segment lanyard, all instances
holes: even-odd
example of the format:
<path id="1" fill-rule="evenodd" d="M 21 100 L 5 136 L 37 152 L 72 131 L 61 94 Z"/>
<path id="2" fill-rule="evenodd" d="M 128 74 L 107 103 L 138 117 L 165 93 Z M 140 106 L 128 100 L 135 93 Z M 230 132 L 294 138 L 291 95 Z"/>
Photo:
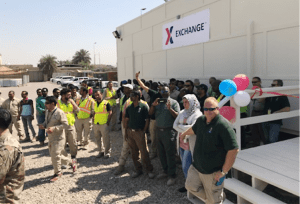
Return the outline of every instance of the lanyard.
<path id="1" fill-rule="evenodd" d="M 46 124 L 46 128 L 48 124 L 48 123 L 52 118 L 53 115 L 57 109 L 57 107 L 54 111 L 53 109 L 51 116 L 50 114 L 50 120 L 48 115 L 47 117 Z M 49 112 L 48 111 L 48 113 L 49 113 Z"/>

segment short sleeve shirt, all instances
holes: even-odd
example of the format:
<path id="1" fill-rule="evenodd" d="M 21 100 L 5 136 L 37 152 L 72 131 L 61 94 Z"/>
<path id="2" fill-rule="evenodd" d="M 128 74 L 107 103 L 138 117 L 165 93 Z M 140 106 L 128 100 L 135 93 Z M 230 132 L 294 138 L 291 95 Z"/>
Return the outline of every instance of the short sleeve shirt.
<path id="1" fill-rule="evenodd" d="M 151 89 L 150 90 L 149 88 L 148 93 L 150 97 L 150 107 L 154 101 L 158 98 L 161 98 L 162 97 L 160 93 L 157 91 L 155 91 Z M 154 114 L 149 117 L 154 120 L 155 120 L 155 114 Z"/>
<path id="2" fill-rule="evenodd" d="M 290 107 L 290 104 L 288 98 L 285 96 L 279 96 L 277 97 L 272 97 L 266 98 L 265 103 L 264 113 L 267 114 L 269 109 L 271 110 L 271 113 L 273 113 L 286 107 Z M 282 120 L 273 120 L 275 121 L 270 121 L 270 123 L 273 123 L 282 125 Z"/>
<path id="3" fill-rule="evenodd" d="M 25 103 L 22 99 L 20 102 L 21 107 L 22 105 L 22 111 L 21 115 L 24 116 L 28 116 L 32 115 L 32 108 L 31 108 L 33 104 L 33 101 L 30 99 L 28 99 L 28 101 L 27 99 Z"/>
<path id="4" fill-rule="evenodd" d="M 193 156 L 193 164 L 196 169 L 201 173 L 206 174 L 210 174 L 217 171 L 221 170 L 224 163 L 226 155 L 229 150 L 238 149 L 238 145 L 236 141 L 236 136 L 234 131 L 229 125 L 225 118 L 221 115 L 217 115 L 209 124 L 206 124 L 206 117 L 204 116 L 199 117 L 195 123 L 192 128 L 196 136 L 196 139 Z"/>
<path id="5" fill-rule="evenodd" d="M 174 127 L 173 126 L 173 122 L 174 124 L 175 119 L 170 112 L 167 107 L 166 103 L 159 103 L 156 107 L 155 105 L 155 110 L 156 126 L 160 128 Z M 170 102 L 171 108 L 175 111 L 179 113 L 180 112 L 180 108 L 178 103 L 176 100 L 172 99 L 169 96 L 168 101 Z"/>
<path id="6" fill-rule="evenodd" d="M 140 102 L 139 103 L 135 108 L 133 103 L 126 108 L 126 112 L 125 117 L 128 118 L 129 118 L 128 127 L 132 129 L 142 129 L 145 127 L 146 121 L 148 118 L 148 114 L 149 108 L 147 105 Z"/>

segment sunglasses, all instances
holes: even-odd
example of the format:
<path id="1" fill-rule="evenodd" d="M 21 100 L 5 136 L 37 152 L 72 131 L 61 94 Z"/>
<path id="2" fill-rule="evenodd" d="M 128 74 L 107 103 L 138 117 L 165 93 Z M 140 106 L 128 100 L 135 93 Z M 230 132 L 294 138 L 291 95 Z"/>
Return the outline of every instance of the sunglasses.
<path id="1" fill-rule="evenodd" d="M 161 92 L 162 94 L 167 93 L 170 91 L 162 90 Z"/>
<path id="2" fill-rule="evenodd" d="M 271 84 L 272 87 L 274 87 L 278 84 Z"/>
<path id="3" fill-rule="evenodd" d="M 186 87 L 192 86 L 190 85 L 183 85 Z"/>
<path id="4" fill-rule="evenodd" d="M 38 92 L 36 93 L 43 93 L 40 91 Z"/>
<path id="5" fill-rule="evenodd" d="M 252 84 L 260 82 L 258 81 L 252 81 Z"/>
<path id="6" fill-rule="evenodd" d="M 203 108 L 204 111 L 213 111 L 219 107 L 214 107 L 216 108 Z"/>

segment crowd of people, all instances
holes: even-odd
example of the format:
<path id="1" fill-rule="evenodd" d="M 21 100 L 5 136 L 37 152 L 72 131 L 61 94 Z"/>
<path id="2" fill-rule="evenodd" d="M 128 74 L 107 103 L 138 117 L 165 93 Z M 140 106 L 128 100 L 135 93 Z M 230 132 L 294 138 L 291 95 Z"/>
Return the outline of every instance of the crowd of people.
<path id="1" fill-rule="evenodd" d="M 135 169 L 131 177 L 136 178 L 145 172 L 151 180 L 155 177 L 159 179 L 168 178 L 166 184 L 168 186 L 175 184 L 177 175 L 176 168 L 176 156 L 180 157 L 182 165 L 182 170 L 186 179 L 185 186 L 179 189 L 180 192 L 190 191 L 211 203 L 219 203 L 224 199 L 223 186 L 223 181 L 233 164 L 240 147 L 237 145 L 235 133 L 229 121 L 220 115 L 218 104 L 225 96 L 220 93 L 219 86 L 221 81 L 213 77 L 209 78 L 210 87 L 197 80 L 190 80 L 182 81 L 171 78 L 169 83 L 148 81 L 139 78 L 139 71 L 135 79 L 121 81 L 121 86 L 117 91 L 112 88 L 112 82 L 109 82 L 104 91 L 93 90 L 84 81 L 79 91 L 73 85 L 61 90 L 54 88 L 52 96 L 48 96 L 48 88 L 37 89 L 36 108 L 28 97 L 28 91 L 22 91 L 21 100 L 15 97 L 14 91 L 10 91 L 6 100 L 0 98 L 0 155 L 5 163 L 2 168 L 0 159 L 0 203 L 11 201 L 17 198 L 24 183 L 24 158 L 21 147 L 17 139 L 12 137 L 12 125 L 18 130 L 19 141 L 26 142 L 34 142 L 38 140 L 41 146 L 45 146 L 45 137 L 48 136 L 48 145 L 54 171 L 51 183 L 56 181 L 62 176 L 62 165 L 70 165 L 75 173 L 77 166 L 76 157 L 79 145 L 85 150 L 90 140 L 90 134 L 93 129 L 99 154 L 95 157 L 109 159 L 111 154 L 110 132 L 118 130 L 116 125 L 118 116 L 121 126 L 123 141 L 119 164 L 114 173 L 118 175 L 124 172 L 127 159 L 131 155 Z M 245 146 L 245 131 L 251 131 L 253 141 L 256 145 L 277 142 L 282 120 L 276 120 L 260 124 L 256 124 L 242 128 L 242 147 Z M 287 96 L 277 96 L 269 98 L 253 99 L 252 116 L 277 113 L 291 110 Z M 158 156 L 162 169 L 158 175 L 154 175 L 151 160 Z M 261 87 L 261 81 L 260 77 L 253 77 L 252 82 L 253 86 Z M 35 115 L 39 126 L 39 130 L 37 135 L 32 125 Z M 248 117 L 248 107 L 241 107 L 241 117 Z M 283 86 L 282 80 L 277 79 L 273 81 L 272 86 Z M 148 149 L 147 132 L 150 137 L 151 144 Z M 25 136 L 21 127 L 21 120 L 25 131 Z M 117 101 L 120 107 L 118 112 Z"/>

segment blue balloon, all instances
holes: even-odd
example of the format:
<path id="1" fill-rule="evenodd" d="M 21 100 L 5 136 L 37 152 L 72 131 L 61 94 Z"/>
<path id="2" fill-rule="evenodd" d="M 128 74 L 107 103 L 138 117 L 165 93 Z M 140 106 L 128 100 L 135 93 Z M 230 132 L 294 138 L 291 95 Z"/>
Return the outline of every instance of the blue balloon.
<path id="1" fill-rule="evenodd" d="M 231 79 L 228 79 L 224 80 L 220 83 L 219 88 L 220 92 L 224 95 L 226 96 L 230 96 L 234 95 L 237 91 L 237 86 L 234 81 L 230 80 Z"/>

